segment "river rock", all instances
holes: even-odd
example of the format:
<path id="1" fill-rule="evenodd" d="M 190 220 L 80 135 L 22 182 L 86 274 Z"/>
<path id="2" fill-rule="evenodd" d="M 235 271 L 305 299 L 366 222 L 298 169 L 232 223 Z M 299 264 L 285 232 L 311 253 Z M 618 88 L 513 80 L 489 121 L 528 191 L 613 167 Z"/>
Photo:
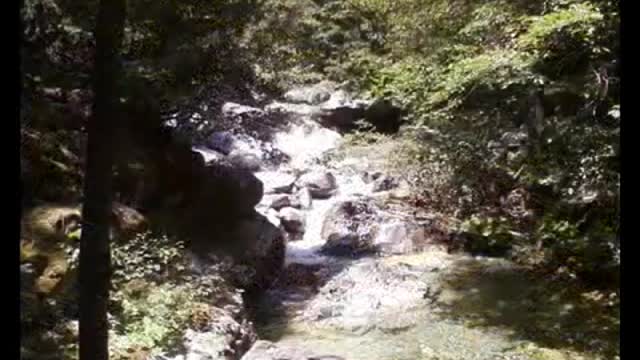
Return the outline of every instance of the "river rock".
<path id="1" fill-rule="evenodd" d="M 322 82 L 308 86 L 303 86 L 292 89 L 285 93 L 284 98 L 287 101 L 291 103 L 305 103 L 311 105 L 317 105 L 330 99 L 331 95 L 335 88 L 335 84 L 328 82 Z"/>
<path id="2" fill-rule="evenodd" d="M 203 183 L 198 194 L 193 199 L 202 207 L 214 207 L 217 209 L 216 213 L 228 215 L 235 214 L 241 215 L 251 213 L 254 207 L 259 203 L 262 198 L 264 190 L 263 183 L 250 171 L 246 169 L 236 167 L 232 164 L 225 162 L 221 162 L 213 164 L 207 165 L 202 179 Z"/>
<path id="3" fill-rule="evenodd" d="M 244 360 L 345 360 L 344 358 L 331 355 L 323 355 L 315 354 L 307 350 L 287 346 L 277 345 L 271 342 L 263 340 L 258 340 L 253 346 L 241 359 Z"/>
<path id="4" fill-rule="evenodd" d="M 120 203 L 114 202 L 112 211 L 113 217 L 113 221 L 116 231 L 122 236 L 131 236 L 137 233 L 143 232 L 147 229 L 148 225 L 147 219 L 139 212 L 133 208 Z"/>
<path id="5" fill-rule="evenodd" d="M 291 196 L 286 194 L 266 194 L 263 198 L 260 204 L 274 209 L 279 210 L 285 207 L 291 206 L 292 202 L 291 200 Z"/>
<path id="6" fill-rule="evenodd" d="M 320 287 L 317 295 L 308 304 L 302 315 L 302 319 L 314 322 L 316 326 L 342 330 L 358 334 L 364 333 L 376 329 L 387 332 L 397 332 L 407 330 L 418 322 L 411 310 L 417 306 L 424 303 L 424 281 L 437 275 L 425 271 L 423 267 L 416 267 L 406 264 L 389 264 L 370 258 L 362 258 L 354 262 L 348 267 L 332 277 Z"/>
<path id="7" fill-rule="evenodd" d="M 249 290 L 263 290 L 269 287 L 279 275 L 284 265 L 284 261 L 286 244 L 286 237 L 282 230 L 274 224 L 266 217 L 256 212 L 253 216 L 237 222 L 234 227 L 233 230 L 223 235 L 226 241 L 236 243 L 242 249 L 242 253 L 238 258 L 238 263 L 248 268 L 249 273 L 239 277 L 237 280 L 242 287 Z"/>
<path id="8" fill-rule="evenodd" d="M 312 171 L 301 176 L 298 180 L 297 184 L 301 187 L 305 187 L 309 189 L 312 198 L 323 199 L 333 196 L 337 187 L 337 183 L 333 174 L 328 171 Z"/>
<path id="9" fill-rule="evenodd" d="M 315 117 L 316 120 L 325 127 L 337 129 L 339 131 L 344 132 L 348 132 L 356 129 L 356 121 L 364 118 L 365 113 L 365 109 L 355 104 L 344 104 L 346 105 L 332 106 L 323 106 L 320 111 Z"/>
<path id="10" fill-rule="evenodd" d="M 301 211 L 291 207 L 285 207 L 280 210 L 279 214 L 282 224 L 287 231 L 293 233 L 304 233 L 305 227 L 305 216 Z"/>
<path id="11" fill-rule="evenodd" d="M 268 171 L 263 172 L 259 172 L 255 174 L 264 184 L 265 193 L 269 194 L 278 193 L 290 193 L 296 180 L 295 176 L 291 174 L 275 171 Z"/>
<path id="12" fill-rule="evenodd" d="M 376 208 L 366 201 L 358 200 L 353 201 L 345 201 L 337 203 L 328 211 L 323 223 L 321 233 L 322 238 L 326 241 L 321 250 L 324 254 L 335 256 L 349 256 L 374 251 L 373 244 L 373 240 L 377 232 L 376 219 Z"/>
<path id="13" fill-rule="evenodd" d="M 425 241 L 425 235 L 424 228 L 418 224 L 405 221 L 396 221 L 388 223 L 382 224 L 373 240 L 372 245 L 380 252 L 392 254 L 407 254 L 413 252 L 424 245 Z"/>
<path id="14" fill-rule="evenodd" d="M 228 102 L 223 104 L 221 109 L 223 116 L 230 117 L 244 116 L 259 117 L 265 116 L 265 112 L 261 109 L 232 102 Z"/>
<path id="15" fill-rule="evenodd" d="M 396 179 L 390 176 L 382 175 L 383 176 L 378 176 L 374 181 L 373 179 L 372 191 L 375 192 L 387 191 L 392 189 L 398 187 L 398 183 Z"/>
<path id="16" fill-rule="evenodd" d="M 255 172 L 260 170 L 262 166 L 262 162 L 259 157 L 254 154 L 232 151 L 228 159 L 234 166 L 245 169 L 252 172 Z"/>
<path id="17" fill-rule="evenodd" d="M 210 135 L 205 143 L 207 147 L 211 149 L 219 152 L 225 155 L 227 155 L 231 152 L 234 139 L 233 138 L 233 134 L 225 131 L 226 132 L 215 132 Z"/>

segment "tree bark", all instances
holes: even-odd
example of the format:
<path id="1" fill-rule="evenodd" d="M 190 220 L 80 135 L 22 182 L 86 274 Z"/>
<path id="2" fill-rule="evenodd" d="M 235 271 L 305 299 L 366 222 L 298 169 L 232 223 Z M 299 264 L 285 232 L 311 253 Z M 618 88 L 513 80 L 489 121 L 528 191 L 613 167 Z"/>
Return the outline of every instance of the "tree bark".
<path id="1" fill-rule="evenodd" d="M 95 33 L 96 47 L 93 81 L 94 99 L 92 117 L 88 125 L 88 139 L 85 175 L 83 214 L 83 224 L 80 251 L 79 280 L 80 289 L 79 360 L 108 360 L 108 329 L 107 310 L 109 295 L 111 265 L 110 260 L 109 224 L 112 196 L 112 168 L 114 161 L 115 132 L 121 117 L 119 113 L 118 79 L 120 74 L 118 55 L 122 44 L 126 0 L 101 0 L 98 13 Z"/>

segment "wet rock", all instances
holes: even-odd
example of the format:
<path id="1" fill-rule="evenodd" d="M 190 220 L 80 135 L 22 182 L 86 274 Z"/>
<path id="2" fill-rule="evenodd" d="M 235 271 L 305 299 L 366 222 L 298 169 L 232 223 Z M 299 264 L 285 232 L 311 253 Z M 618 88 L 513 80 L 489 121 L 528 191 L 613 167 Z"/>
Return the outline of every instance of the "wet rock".
<path id="1" fill-rule="evenodd" d="M 297 184 L 301 187 L 305 187 L 309 189 L 312 198 L 321 199 L 325 199 L 333 196 L 337 187 L 337 183 L 333 173 L 326 171 L 313 171 L 303 175 L 298 179 Z"/>
<path id="2" fill-rule="evenodd" d="M 425 236 L 424 228 L 419 224 L 406 221 L 394 221 L 394 222 L 382 224 L 372 242 L 372 244 L 378 252 L 393 254 L 408 254 L 424 247 L 426 241 Z"/>
<path id="3" fill-rule="evenodd" d="M 291 200 L 291 196 L 286 194 L 269 194 L 264 196 L 260 204 L 274 209 L 279 210 L 285 207 L 291 206 L 292 202 Z"/>
<path id="4" fill-rule="evenodd" d="M 309 265 L 293 263 L 286 267 L 278 280 L 278 285 L 285 287 L 311 287 L 315 288 L 318 284 L 319 280 L 317 273 L 319 271 L 320 267 L 316 265 Z"/>
<path id="5" fill-rule="evenodd" d="M 259 203 L 262 198 L 264 189 L 263 183 L 250 171 L 246 169 L 237 167 L 227 162 L 220 162 L 213 164 L 208 164 L 204 169 L 204 173 L 201 179 L 202 183 L 197 192 L 193 196 L 193 200 L 195 204 L 195 211 L 199 212 L 202 216 L 209 216 L 217 214 L 227 216 L 248 214 L 252 212 L 255 206 Z"/>
<path id="6" fill-rule="evenodd" d="M 264 146 L 261 142 L 250 136 L 245 134 L 234 134 L 228 131 L 213 132 L 204 143 L 204 150 L 196 146 L 196 151 L 198 151 L 206 157 L 220 157 L 213 154 L 209 154 L 205 149 L 212 150 L 226 156 L 229 156 L 228 160 L 237 166 L 247 168 L 253 171 L 257 171 L 261 167 L 261 163 L 265 157 L 265 153 Z"/>
<path id="7" fill-rule="evenodd" d="M 336 85 L 329 82 L 322 82 L 309 86 L 303 86 L 290 90 L 284 94 L 284 99 L 287 101 L 293 103 L 304 103 L 312 105 L 317 105 L 330 99 Z"/>
<path id="8" fill-rule="evenodd" d="M 234 139 L 233 138 L 233 134 L 229 132 L 215 132 L 210 135 L 205 143 L 207 147 L 211 149 L 219 152 L 225 155 L 227 155 L 231 152 L 233 144 Z"/>
<path id="9" fill-rule="evenodd" d="M 120 203 L 114 202 L 112 211 L 114 227 L 119 235 L 127 237 L 145 231 L 148 226 L 148 222 L 145 216 L 133 208 Z"/>
<path id="10" fill-rule="evenodd" d="M 376 329 L 389 333 L 398 333 L 407 330 L 416 325 L 419 321 L 410 310 L 424 303 L 423 297 L 424 289 L 423 269 L 401 264 L 385 264 L 369 258 L 358 260 L 348 268 L 338 273 L 321 286 L 316 297 L 311 300 L 304 311 L 302 318 L 308 321 L 314 321 L 317 326 L 337 329 L 359 334 Z"/>
<path id="11" fill-rule="evenodd" d="M 286 173 L 274 171 L 270 171 L 268 172 L 261 172 L 254 174 L 263 182 L 266 195 L 267 194 L 280 193 L 290 193 L 297 178 L 294 175 Z"/>
<path id="12" fill-rule="evenodd" d="M 397 180 L 390 176 L 382 175 L 373 180 L 372 191 L 375 192 L 387 191 L 397 187 L 399 185 Z"/>
<path id="13" fill-rule="evenodd" d="M 293 233 L 304 233 L 305 227 L 305 216 L 301 211 L 291 207 L 285 207 L 280 210 L 279 214 L 282 224 L 287 231 Z"/>
<path id="14" fill-rule="evenodd" d="M 321 233 L 322 238 L 326 241 L 321 250 L 325 254 L 335 256 L 350 256 L 375 251 L 373 244 L 373 240 L 377 232 L 376 219 L 376 210 L 369 202 L 358 200 L 352 201 L 344 201 L 336 204 L 328 211 L 323 223 Z"/>
<path id="15" fill-rule="evenodd" d="M 315 117 L 316 120 L 325 127 L 337 129 L 339 131 L 344 132 L 348 132 L 356 129 L 356 121 L 364 118 L 365 112 L 364 108 L 355 104 L 344 104 L 346 105 L 332 106 L 323 106 L 320 112 Z"/>
<path id="16" fill-rule="evenodd" d="M 378 179 L 383 175 L 382 173 L 377 171 L 375 172 L 373 172 L 365 171 L 362 175 L 363 180 L 367 183 L 370 183 Z"/>
<path id="17" fill-rule="evenodd" d="M 506 132 L 502 135 L 501 140 L 502 145 L 511 151 L 518 150 L 526 146 L 528 141 L 528 134 L 524 131 L 513 131 L 511 132 Z"/>
<path id="18" fill-rule="evenodd" d="M 253 154 L 248 153 L 237 152 L 233 151 L 229 156 L 229 161 L 235 166 L 239 168 L 245 169 L 252 172 L 255 172 L 260 170 L 262 166 L 262 162 L 259 157 Z"/>
<path id="19" fill-rule="evenodd" d="M 204 158 L 205 164 L 215 163 L 221 161 L 225 159 L 225 155 L 220 152 L 217 151 L 206 147 L 200 146 L 194 146 L 191 150 L 199 154 Z"/>
<path id="20" fill-rule="evenodd" d="M 243 116 L 260 117 L 265 115 L 264 111 L 258 108 L 253 107 L 239 104 L 231 102 L 226 102 L 228 103 L 223 104 L 221 109 L 224 116 L 230 117 Z"/>
<path id="21" fill-rule="evenodd" d="M 241 359 L 244 360 L 345 360 L 344 358 L 331 355 L 322 355 L 311 352 L 307 350 L 285 346 L 277 345 L 269 341 L 259 340 L 253 346 Z"/>
<path id="22" fill-rule="evenodd" d="M 249 268 L 250 274 L 244 275 L 237 279 L 243 288 L 251 290 L 260 290 L 268 288 L 279 275 L 284 265 L 284 260 L 286 244 L 286 237 L 282 230 L 274 224 L 265 216 L 256 213 L 251 217 L 240 221 L 235 224 L 233 230 L 223 235 L 225 240 L 239 245 L 242 253 L 238 258 L 238 263 Z"/>
<path id="23" fill-rule="evenodd" d="M 237 358 L 243 353 L 247 351 L 256 340 L 257 336 L 252 326 L 246 319 L 242 320 L 245 316 L 237 304 L 228 304 L 222 308 L 212 308 L 208 327 L 208 331 L 195 331 L 191 329 L 187 330 L 184 336 L 183 345 L 185 349 L 184 359 L 203 360 Z"/>

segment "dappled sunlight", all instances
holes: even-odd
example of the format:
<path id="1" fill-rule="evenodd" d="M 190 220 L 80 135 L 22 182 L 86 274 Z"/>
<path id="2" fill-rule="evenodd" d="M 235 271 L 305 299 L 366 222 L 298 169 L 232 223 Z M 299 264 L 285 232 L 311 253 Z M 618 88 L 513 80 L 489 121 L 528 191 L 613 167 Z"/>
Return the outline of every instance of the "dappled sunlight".
<path id="1" fill-rule="evenodd" d="M 441 315 L 447 318 L 463 319 L 475 327 L 497 327 L 506 329 L 511 332 L 514 339 L 534 341 L 545 347 L 595 352 L 610 356 L 616 353 L 619 342 L 619 309 L 609 308 L 604 301 L 595 301 L 585 298 L 578 290 L 538 278 L 522 269 L 497 260 L 488 263 L 475 260 L 463 260 L 452 264 L 452 271 L 445 276 L 440 303 L 442 310 Z"/>

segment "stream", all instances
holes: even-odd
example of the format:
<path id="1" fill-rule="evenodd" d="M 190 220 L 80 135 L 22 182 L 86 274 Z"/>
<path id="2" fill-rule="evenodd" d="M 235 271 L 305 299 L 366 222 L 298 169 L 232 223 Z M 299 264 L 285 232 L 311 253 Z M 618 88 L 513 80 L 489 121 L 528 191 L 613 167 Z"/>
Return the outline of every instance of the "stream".
<path id="1" fill-rule="evenodd" d="M 337 204 L 352 201 L 368 202 L 383 198 L 387 192 L 374 191 L 374 185 L 364 174 L 379 171 L 366 155 L 334 161 L 323 160 L 325 153 L 340 146 L 342 134 L 317 124 L 311 116 L 319 105 L 277 102 L 269 106 L 294 115 L 298 120 L 286 130 L 275 134 L 272 145 L 289 156 L 289 160 L 273 169 L 262 170 L 255 175 L 261 177 L 295 173 L 330 172 L 335 180 L 335 190 L 329 197 L 314 197 L 304 214 L 304 233 L 289 240 L 286 250 L 285 270 L 279 281 L 260 298 L 254 309 L 254 320 L 260 339 L 268 342 L 249 352 L 243 359 L 347 359 L 351 360 L 478 359 L 614 359 L 618 345 L 619 319 L 597 311 L 594 303 L 580 294 L 561 288 L 552 288 L 550 283 L 531 275 L 510 261 L 449 252 L 435 244 L 427 244 L 418 251 L 412 250 L 353 256 L 338 256 L 322 250 L 327 241 L 322 228 L 332 221 L 331 213 Z M 395 234 L 409 220 L 376 221 L 358 228 L 366 230 L 370 224 L 381 225 L 376 239 Z M 279 217 L 277 211 L 262 203 L 256 209 L 266 216 Z M 409 214 L 411 209 L 401 206 L 400 211 Z"/>

